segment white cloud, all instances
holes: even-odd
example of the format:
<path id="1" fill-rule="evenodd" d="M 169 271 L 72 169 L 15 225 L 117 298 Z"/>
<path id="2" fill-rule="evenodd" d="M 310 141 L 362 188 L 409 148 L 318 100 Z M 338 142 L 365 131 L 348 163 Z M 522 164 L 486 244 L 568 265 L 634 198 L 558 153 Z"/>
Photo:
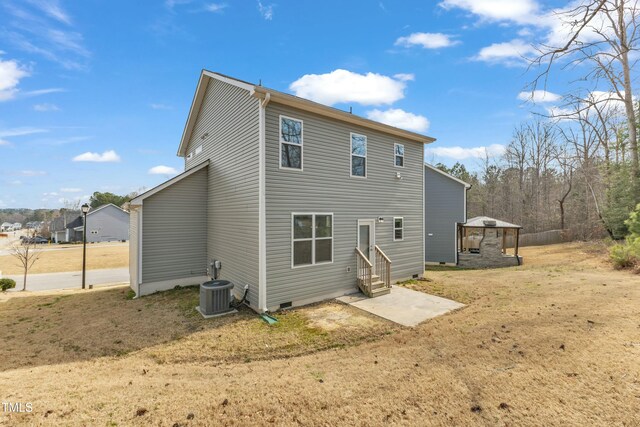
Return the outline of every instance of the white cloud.
<path id="1" fill-rule="evenodd" d="M 152 103 L 148 105 L 153 109 L 156 110 L 168 110 L 172 109 L 172 107 L 166 104 L 158 103 Z"/>
<path id="2" fill-rule="evenodd" d="M 415 46 L 420 46 L 426 49 L 435 49 L 453 46 L 460 43 L 458 40 L 452 40 L 451 36 L 441 33 L 423 33 L 419 32 L 417 33 L 413 33 L 408 36 L 398 38 L 395 42 L 396 46 L 410 47 Z"/>
<path id="3" fill-rule="evenodd" d="M 258 1 L 258 10 L 264 19 L 269 21 L 273 19 L 273 14 L 274 14 L 273 10 L 274 6 L 273 4 L 264 4 L 260 1 Z"/>
<path id="4" fill-rule="evenodd" d="M 391 104 L 403 98 L 408 74 L 401 74 L 395 78 L 375 73 L 359 74 L 341 68 L 325 74 L 306 74 L 291 84 L 289 88 L 298 96 L 329 105 L 352 102 L 364 105 L 374 105 Z"/>
<path id="5" fill-rule="evenodd" d="M 113 150 L 109 150 L 102 153 L 103 154 L 92 152 L 86 152 L 79 155 L 75 156 L 72 160 L 76 162 L 118 162 L 121 160 L 119 155 Z"/>
<path id="6" fill-rule="evenodd" d="M 60 109 L 57 105 L 48 103 L 44 103 L 40 104 L 35 104 L 33 107 L 34 110 L 38 112 L 53 112 L 60 111 Z"/>
<path id="7" fill-rule="evenodd" d="M 18 92 L 18 86 L 22 78 L 29 76 L 29 71 L 14 60 L 4 60 L 0 59 L 0 102 L 9 100 L 14 98 Z"/>
<path id="8" fill-rule="evenodd" d="M 66 90 L 62 88 L 49 88 L 45 89 L 33 90 L 31 91 L 23 92 L 22 95 L 31 97 L 34 96 L 38 96 L 53 93 L 65 92 Z"/>
<path id="9" fill-rule="evenodd" d="M 518 23 L 529 23 L 534 20 L 538 11 L 539 7 L 535 0 L 443 0 L 439 5 L 445 9 L 449 10 L 458 8 L 477 16 L 482 20 L 489 21 L 512 21 Z"/>
<path id="10" fill-rule="evenodd" d="M 38 176 L 43 176 L 47 174 L 47 172 L 46 171 L 36 170 L 21 170 L 19 174 L 23 176 L 31 177 Z"/>
<path id="11" fill-rule="evenodd" d="M 483 159 L 486 157 L 496 157 L 502 155 L 505 151 L 505 146 L 500 144 L 493 144 L 486 147 L 485 146 L 475 147 L 462 147 L 458 146 L 448 147 L 434 147 L 428 146 L 426 149 L 427 154 L 432 154 L 439 157 L 451 158 L 457 160 L 463 160 L 471 158 L 476 158 Z"/>
<path id="12" fill-rule="evenodd" d="M 7 145 L 11 144 L 9 142 L 9 141 L 1 139 L 0 140 L 0 146 Z"/>
<path id="13" fill-rule="evenodd" d="M 550 103 L 559 101 L 563 97 L 557 94 L 543 90 L 536 90 L 532 91 L 523 91 L 518 94 L 517 99 L 527 102 L 531 101 L 535 103 Z"/>
<path id="14" fill-rule="evenodd" d="M 154 175 L 174 175 L 178 174 L 178 172 L 175 168 L 167 166 L 162 165 L 158 165 L 149 169 L 148 173 Z"/>
<path id="15" fill-rule="evenodd" d="M 393 77 L 398 80 L 403 81 L 414 81 L 415 79 L 415 75 L 412 73 L 398 73 L 393 76 Z"/>
<path id="16" fill-rule="evenodd" d="M 227 9 L 227 4 L 221 3 L 211 3 L 204 6 L 205 10 L 211 12 L 218 13 L 222 12 L 226 7 Z"/>
<path id="17" fill-rule="evenodd" d="M 368 112 L 367 117 L 372 120 L 378 121 L 389 125 L 415 132 L 424 132 L 428 129 L 430 124 L 428 119 L 426 117 L 407 112 L 401 109 L 390 109 L 383 111 L 376 109 Z"/>
<path id="18" fill-rule="evenodd" d="M 22 185 L 22 181 L 18 180 L 13 180 L 9 182 L 11 183 L 9 184 L 16 185 Z"/>
<path id="19" fill-rule="evenodd" d="M 78 193 L 82 192 L 82 189 L 78 188 L 74 188 L 64 187 L 65 188 L 60 188 L 60 192 L 67 193 Z"/>
<path id="20" fill-rule="evenodd" d="M 29 127 L 20 127 L 18 128 L 0 129 L 0 138 L 14 137 L 18 137 L 30 135 L 35 134 L 48 132 L 48 130 L 39 128 Z"/>
<path id="21" fill-rule="evenodd" d="M 30 0 L 30 2 L 43 11 L 47 15 L 51 17 L 56 20 L 69 25 L 71 24 L 71 20 L 67 13 L 62 9 L 60 5 L 58 0 Z"/>
<path id="22" fill-rule="evenodd" d="M 5 9 L 10 15 L 11 28 L 3 31 L 3 42 L 25 52 L 36 55 L 57 63 L 67 69 L 77 70 L 86 69 L 91 52 L 85 47 L 82 34 L 70 28 L 71 22 L 69 16 L 60 5 L 58 0 L 29 0 L 37 8 L 27 9 L 23 3 L 15 2 L 8 5 Z M 60 23 L 67 23 L 67 28 L 61 27 Z"/>
<path id="23" fill-rule="evenodd" d="M 490 63 L 501 63 L 510 66 L 521 66 L 527 64 L 527 58 L 536 53 L 536 49 L 530 44 L 520 39 L 515 39 L 510 41 L 501 43 L 495 43 L 489 46 L 482 48 L 478 54 L 472 59 L 479 61 Z"/>

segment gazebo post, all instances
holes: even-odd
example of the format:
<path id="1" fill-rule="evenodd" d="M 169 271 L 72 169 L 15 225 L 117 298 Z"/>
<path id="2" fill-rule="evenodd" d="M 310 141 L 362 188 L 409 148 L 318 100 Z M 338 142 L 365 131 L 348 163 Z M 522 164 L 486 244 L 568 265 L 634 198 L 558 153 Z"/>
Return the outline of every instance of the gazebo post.
<path id="1" fill-rule="evenodd" d="M 515 254 L 516 258 L 518 257 L 519 241 L 519 234 L 520 230 L 518 227 L 515 232 L 516 233 L 515 242 Z"/>
<path id="2" fill-rule="evenodd" d="M 503 228 L 502 229 L 502 253 L 505 254 L 506 254 L 506 235 L 507 229 Z"/>

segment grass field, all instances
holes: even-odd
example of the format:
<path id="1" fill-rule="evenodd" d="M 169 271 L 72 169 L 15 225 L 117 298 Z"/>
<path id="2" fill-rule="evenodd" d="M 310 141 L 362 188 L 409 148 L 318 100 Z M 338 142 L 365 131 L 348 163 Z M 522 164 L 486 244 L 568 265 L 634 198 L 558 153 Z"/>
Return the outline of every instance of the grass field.
<path id="1" fill-rule="evenodd" d="M 85 292 L 4 295 L 0 297 L 1 343 L 0 400 L 33 403 L 32 414 L 0 414 L 0 424 L 85 425 L 380 425 L 389 424 L 412 425 L 562 426 L 613 425 L 640 425 L 640 277 L 613 269 L 606 263 L 602 246 L 578 243 L 523 249 L 525 266 L 496 270 L 455 270 L 427 271 L 427 279 L 407 286 L 468 303 L 468 307 L 411 328 L 400 327 L 332 302 L 281 313 L 278 328 L 269 327 L 247 309 L 231 316 L 204 321 L 192 312 L 198 298 L 195 290 L 181 290 L 129 301 L 123 288 Z"/>
<path id="2" fill-rule="evenodd" d="M 82 245 L 43 245 L 37 249 L 41 250 L 39 258 L 30 270 L 31 274 L 73 271 L 78 271 L 82 269 Z M 87 269 L 102 269 L 127 267 L 129 263 L 129 252 L 127 243 L 100 243 L 100 244 L 87 244 Z M 18 260 L 10 255 L 1 255 L 0 260 L 0 271 L 7 275 L 22 274 L 22 268 Z"/>

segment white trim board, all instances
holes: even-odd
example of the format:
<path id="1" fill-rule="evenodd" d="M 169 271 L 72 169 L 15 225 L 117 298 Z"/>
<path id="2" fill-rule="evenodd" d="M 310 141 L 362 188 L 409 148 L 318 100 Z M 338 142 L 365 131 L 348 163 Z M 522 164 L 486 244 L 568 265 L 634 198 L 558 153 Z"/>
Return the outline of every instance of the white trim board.
<path id="1" fill-rule="evenodd" d="M 201 163 L 172 178 L 140 195 L 131 200 L 130 204 L 134 206 L 139 206 L 143 204 L 143 200 L 159 192 L 176 183 L 209 165 L 209 160 L 206 160 Z"/>
<path id="2" fill-rule="evenodd" d="M 446 177 L 463 185 L 467 188 L 471 188 L 471 184 L 469 184 L 433 166 L 427 163 L 424 163 L 424 166 Z"/>

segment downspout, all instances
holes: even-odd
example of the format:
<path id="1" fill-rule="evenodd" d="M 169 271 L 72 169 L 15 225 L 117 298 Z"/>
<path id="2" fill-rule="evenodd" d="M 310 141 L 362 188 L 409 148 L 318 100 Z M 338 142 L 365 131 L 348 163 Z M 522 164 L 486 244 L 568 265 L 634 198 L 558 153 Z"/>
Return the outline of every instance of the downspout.
<path id="1" fill-rule="evenodd" d="M 266 288 L 267 283 L 266 278 L 266 199 L 265 195 L 266 187 L 266 168 L 265 151 L 266 149 L 265 110 L 270 100 L 270 94 L 268 91 L 263 99 L 258 99 L 259 107 L 259 246 L 259 267 L 258 300 L 259 310 L 264 313 L 268 311 L 267 305 Z"/>

